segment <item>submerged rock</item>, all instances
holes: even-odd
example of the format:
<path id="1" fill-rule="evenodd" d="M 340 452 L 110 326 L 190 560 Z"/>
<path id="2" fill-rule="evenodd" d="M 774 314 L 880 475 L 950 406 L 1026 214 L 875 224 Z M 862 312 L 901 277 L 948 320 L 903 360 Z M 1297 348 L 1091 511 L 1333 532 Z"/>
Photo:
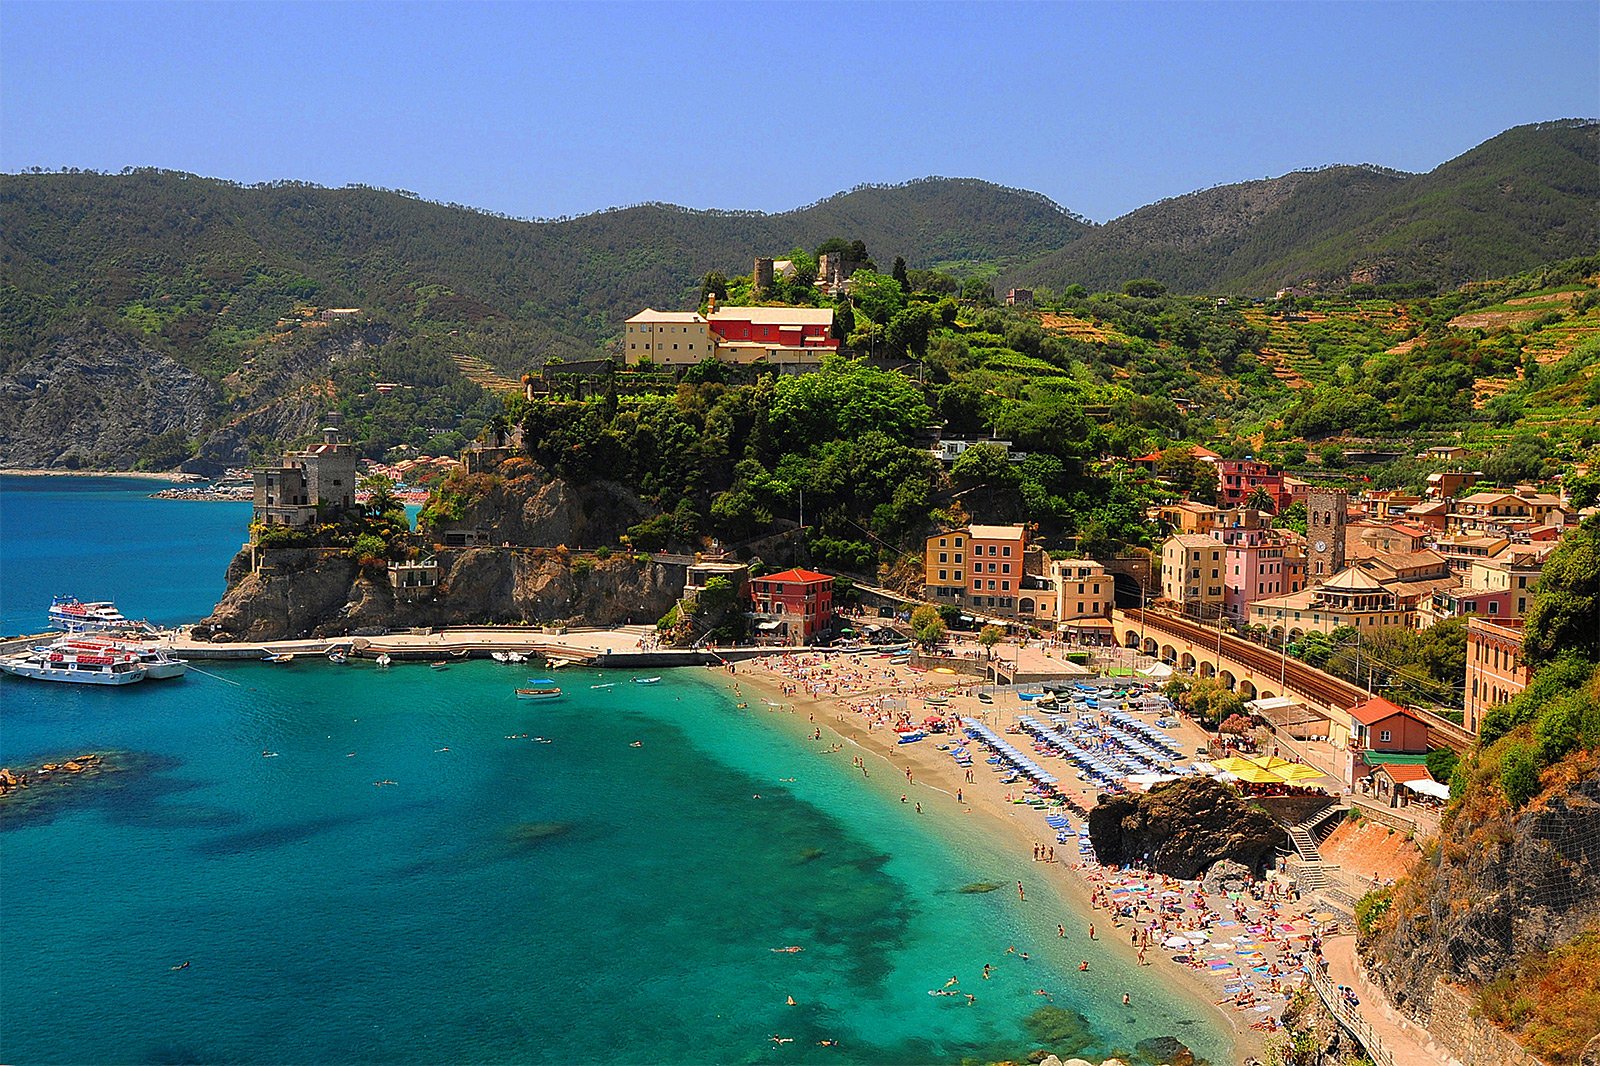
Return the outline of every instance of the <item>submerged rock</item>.
<path id="1" fill-rule="evenodd" d="M 993 882 L 974 882 L 961 887 L 958 891 L 964 894 L 978 894 L 992 892 L 1005 886 L 1001 883 Z"/>
<path id="2" fill-rule="evenodd" d="M 535 822 L 519 823 L 508 828 L 505 832 L 506 839 L 511 844 L 521 846 L 533 846 L 553 840 L 566 835 L 576 827 L 574 823 L 562 821 L 541 821 Z"/>
<path id="3" fill-rule="evenodd" d="M 1083 1015 L 1073 1010 L 1052 1004 L 1042 1007 L 1031 1014 L 1024 1020 L 1024 1026 L 1032 1040 L 1047 1047 L 1055 1054 L 1072 1054 L 1090 1046 L 1095 1042 L 1088 1019 Z"/>
<path id="4" fill-rule="evenodd" d="M 1155 1066 L 1196 1066 L 1197 1060 L 1193 1052 L 1177 1038 L 1172 1036 L 1159 1036 L 1138 1041 L 1135 1046 L 1135 1050 L 1142 1062 Z"/>

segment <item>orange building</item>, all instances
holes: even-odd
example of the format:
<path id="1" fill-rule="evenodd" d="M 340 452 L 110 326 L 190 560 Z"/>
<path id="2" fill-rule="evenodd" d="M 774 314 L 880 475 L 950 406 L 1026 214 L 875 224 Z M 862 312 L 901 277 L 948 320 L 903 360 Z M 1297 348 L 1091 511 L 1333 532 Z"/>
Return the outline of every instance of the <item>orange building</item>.
<path id="1" fill-rule="evenodd" d="M 1494 621 L 1479 617 L 1470 617 L 1467 626 L 1467 659 L 1463 724 L 1471 733 L 1478 734 L 1483 715 L 1492 707 L 1506 702 L 1527 687 L 1532 674 L 1522 657 L 1523 630 L 1521 620 L 1505 619 Z"/>
<path id="2" fill-rule="evenodd" d="M 751 580 L 750 585 L 758 631 L 765 640 L 776 640 L 789 645 L 808 644 L 830 625 L 833 617 L 832 600 L 833 577 L 798 567 Z"/>

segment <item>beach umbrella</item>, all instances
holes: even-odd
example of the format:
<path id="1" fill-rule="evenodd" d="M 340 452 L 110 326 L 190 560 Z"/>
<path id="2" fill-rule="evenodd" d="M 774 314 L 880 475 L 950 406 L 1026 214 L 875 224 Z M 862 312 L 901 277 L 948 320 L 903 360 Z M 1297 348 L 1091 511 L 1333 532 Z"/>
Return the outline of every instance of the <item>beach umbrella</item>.
<path id="1" fill-rule="evenodd" d="M 1288 766 L 1276 771 L 1285 781 L 1294 782 L 1310 780 L 1325 777 L 1325 773 L 1315 767 L 1305 764 L 1289 764 Z"/>

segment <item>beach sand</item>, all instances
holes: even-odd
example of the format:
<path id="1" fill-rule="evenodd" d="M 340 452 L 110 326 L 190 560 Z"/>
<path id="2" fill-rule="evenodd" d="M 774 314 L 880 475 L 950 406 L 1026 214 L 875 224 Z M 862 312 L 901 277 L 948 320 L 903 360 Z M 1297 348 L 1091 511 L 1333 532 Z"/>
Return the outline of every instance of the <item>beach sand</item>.
<path id="1" fill-rule="evenodd" d="M 145 471 L 33 468 L 0 468 L 0 475 L 20 477 L 78 477 L 101 478 L 109 477 L 130 478 L 169 482 L 198 482 L 207 480 L 200 475 L 175 471 L 157 472 Z"/>
<path id="2" fill-rule="evenodd" d="M 1014 802 L 1019 787 L 1004 785 L 983 760 L 986 753 L 975 743 L 971 783 L 964 769 L 939 747 L 950 735 L 932 734 L 927 740 L 902 746 L 890 725 L 878 725 L 863 707 L 882 697 L 899 698 L 911 693 L 946 694 L 949 704 L 930 707 L 914 696 L 906 701 L 915 722 L 934 712 L 980 720 L 1002 732 L 1028 707 L 1012 696 L 989 706 L 962 691 L 982 682 L 971 676 L 915 672 L 904 666 L 890 668 L 882 658 L 864 658 L 849 666 L 836 657 L 801 657 L 780 661 L 762 659 L 740 663 L 726 677 L 752 709 L 763 709 L 809 735 L 820 728 L 823 742 L 843 744 L 842 757 L 860 757 L 872 776 L 882 775 L 935 815 L 955 812 L 983 821 L 999 846 L 1030 856 L 1036 843 L 1055 847 L 1055 862 L 1040 862 L 1038 877 L 1084 921 L 1098 925 L 1094 950 L 1138 955 L 1129 934 L 1149 917 L 1119 920 L 1091 900 L 1097 888 L 1113 887 L 1120 896 L 1137 893 L 1138 876 L 1080 863 L 1075 843 L 1057 844 L 1039 809 Z M 1147 965 L 1169 976 L 1172 991 L 1221 1014 L 1233 1034 L 1239 1056 L 1261 1056 L 1267 1033 L 1250 1027 L 1268 1014 L 1251 1009 L 1235 1009 L 1226 986 L 1231 970 L 1199 970 L 1171 961 L 1173 953 L 1156 942 L 1146 951 Z M 795 676 L 809 659 L 815 667 L 834 662 L 832 678 L 813 694 Z M 1086 810 L 1096 802 L 1093 788 L 1062 772 L 1062 789 Z M 1040 937 L 1056 937 L 1057 913 L 1042 909 Z M 1271 1018 L 1280 1015 L 1285 998 L 1264 995 L 1259 1002 L 1272 1004 Z M 1088 943 L 1084 927 L 1067 930 L 1074 943 Z M 1248 961 L 1264 965 L 1280 953 L 1270 950 Z M 1251 973 L 1261 993 L 1266 993 L 1267 976 Z M 1226 908 L 1228 901 L 1207 896 L 1208 906 Z M 1079 812 L 1068 812 L 1075 829 L 1085 821 Z M 1213 930 L 1214 940 L 1236 928 Z M 1298 905 L 1287 904 L 1287 913 L 1298 913 Z M 1285 987 L 1289 987 L 1289 966 L 1285 963 Z M 1301 920 L 1295 930 L 1310 928 Z"/>

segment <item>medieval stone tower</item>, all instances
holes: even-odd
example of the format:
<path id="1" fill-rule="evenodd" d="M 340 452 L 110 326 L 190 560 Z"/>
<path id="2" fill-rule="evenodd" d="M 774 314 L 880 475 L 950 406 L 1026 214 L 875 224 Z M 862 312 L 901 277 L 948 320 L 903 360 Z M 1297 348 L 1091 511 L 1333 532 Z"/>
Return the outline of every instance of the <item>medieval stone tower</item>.
<path id="1" fill-rule="evenodd" d="M 1307 495 L 1306 582 L 1308 587 L 1326 580 L 1345 567 L 1345 536 L 1348 501 L 1348 493 L 1343 490 L 1316 490 Z"/>

